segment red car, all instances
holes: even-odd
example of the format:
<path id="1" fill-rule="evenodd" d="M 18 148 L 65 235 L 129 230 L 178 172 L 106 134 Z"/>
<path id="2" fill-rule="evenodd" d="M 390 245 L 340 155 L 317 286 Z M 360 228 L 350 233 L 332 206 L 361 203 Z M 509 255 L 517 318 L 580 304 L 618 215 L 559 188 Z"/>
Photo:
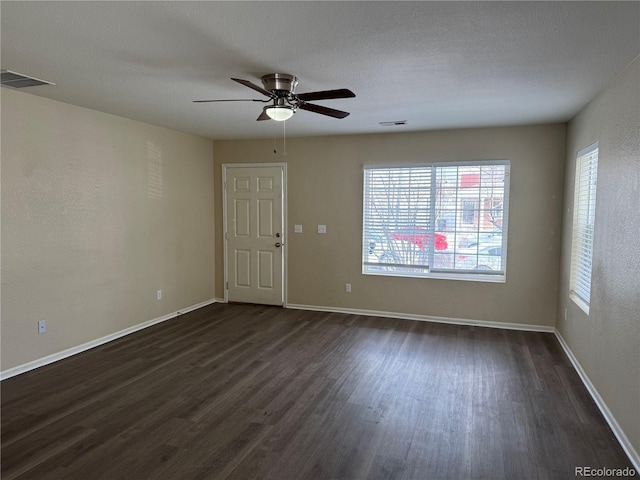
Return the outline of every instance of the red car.
<path id="1" fill-rule="evenodd" d="M 430 241 L 430 233 L 420 227 L 412 227 L 414 228 L 404 229 L 395 232 L 391 237 L 395 240 L 410 242 L 415 245 L 421 250 L 426 249 Z M 446 236 L 441 234 L 435 233 L 434 239 L 435 249 L 438 250 L 446 250 L 448 247 Z"/>

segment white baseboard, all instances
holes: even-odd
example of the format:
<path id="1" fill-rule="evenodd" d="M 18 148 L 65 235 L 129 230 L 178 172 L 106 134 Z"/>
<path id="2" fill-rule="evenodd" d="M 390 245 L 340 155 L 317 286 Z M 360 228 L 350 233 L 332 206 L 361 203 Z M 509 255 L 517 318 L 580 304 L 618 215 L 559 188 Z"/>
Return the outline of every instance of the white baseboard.
<path id="1" fill-rule="evenodd" d="M 138 331 L 187 313 L 217 302 L 215 299 L 211 299 L 150 320 L 108 335 L 68 349 L 0 372 L 0 381 L 12 377 L 66 358 L 96 347 L 112 341 Z"/>
<path id="2" fill-rule="evenodd" d="M 553 327 L 536 325 L 498 322 L 457 318 L 441 317 L 381 311 L 294 304 L 288 304 L 284 307 L 293 309 L 363 315 L 452 324 L 528 331 L 547 332 L 554 333 L 559 342 L 620 444 L 634 466 L 636 472 L 640 472 L 640 456 L 629 440 L 584 370 L 557 329 Z M 170 313 L 86 343 L 10 369 L 0 372 L 0 381 L 91 349 L 130 334 L 214 303 L 224 303 L 224 299 L 216 298 Z"/>
<path id="3" fill-rule="evenodd" d="M 602 398 L 562 336 L 557 329 L 553 329 L 556 337 L 581 379 L 597 406 L 615 435 L 623 449 L 629 458 L 634 467 L 636 472 L 640 473 L 640 456 L 631 443 Z"/>
<path id="4" fill-rule="evenodd" d="M 640 456 L 631 443 L 591 381 L 559 332 L 555 327 L 476 320 L 455 318 L 440 317 L 390 312 L 354 309 L 293 304 L 287 304 L 285 308 L 316 311 L 320 311 L 394 318 L 473 326 L 554 333 L 560 344 L 578 373 L 582 381 L 633 465 L 636 471 L 640 473 Z"/>
<path id="5" fill-rule="evenodd" d="M 305 310 L 330 312 L 350 314 L 393 318 L 411 320 L 423 321 L 461 325 L 495 328 L 504 329 L 553 333 L 556 329 L 551 326 L 532 325 L 528 324 L 507 323 L 491 321 L 456 318 L 442 317 L 403 313 L 369 310 L 331 307 L 307 305 L 295 304 L 287 304 L 286 308 Z"/>

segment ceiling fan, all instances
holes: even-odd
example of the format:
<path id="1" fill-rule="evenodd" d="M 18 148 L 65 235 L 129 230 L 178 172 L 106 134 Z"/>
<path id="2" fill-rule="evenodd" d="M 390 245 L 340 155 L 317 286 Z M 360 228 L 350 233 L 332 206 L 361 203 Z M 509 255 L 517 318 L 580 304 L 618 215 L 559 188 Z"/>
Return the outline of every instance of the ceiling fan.
<path id="1" fill-rule="evenodd" d="M 231 99 L 209 100 L 195 100 L 194 103 L 201 103 L 235 101 L 250 101 L 266 103 L 271 103 L 264 107 L 257 121 L 272 119 L 278 121 L 283 121 L 291 118 L 298 109 L 305 110 L 340 119 L 346 117 L 351 113 L 310 103 L 307 101 L 356 97 L 354 93 L 347 89 L 339 89 L 296 94 L 295 89 L 299 80 L 292 74 L 271 73 L 261 77 L 263 88 L 247 80 L 236 78 L 231 79 L 268 97 L 268 99 Z"/>

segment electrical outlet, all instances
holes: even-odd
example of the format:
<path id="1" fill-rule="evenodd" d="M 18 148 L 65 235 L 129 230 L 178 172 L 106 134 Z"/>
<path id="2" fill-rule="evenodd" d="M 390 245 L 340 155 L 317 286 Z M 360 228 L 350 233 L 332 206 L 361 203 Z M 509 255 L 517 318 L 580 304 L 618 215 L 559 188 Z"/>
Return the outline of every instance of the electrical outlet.
<path id="1" fill-rule="evenodd" d="M 346 283 L 345 286 L 345 292 L 350 293 L 351 293 L 351 285 L 350 283 Z"/>
<path id="2" fill-rule="evenodd" d="M 157 293 L 157 300 L 161 300 L 162 298 L 162 290 L 158 290 Z"/>
<path id="3" fill-rule="evenodd" d="M 38 322 L 38 334 L 42 334 L 46 333 L 46 320 L 42 320 Z"/>

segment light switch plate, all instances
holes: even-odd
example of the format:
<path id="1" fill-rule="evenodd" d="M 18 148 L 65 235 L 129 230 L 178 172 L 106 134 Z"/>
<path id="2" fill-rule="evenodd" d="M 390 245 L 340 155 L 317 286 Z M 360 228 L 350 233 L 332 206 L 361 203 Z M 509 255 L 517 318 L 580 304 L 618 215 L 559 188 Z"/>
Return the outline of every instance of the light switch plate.
<path id="1" fill-rule="evenodd" d="M 318 225 L 318 233 L 322 234 L 326 234 L 326 225 Z"/>
<path id="2" fill-rule="evenodd" d="M 294 226 L 294 233 L 302 233 L 303 229 L 303 226 L 301 224 L 297 224 L 295 225 Z"/>

